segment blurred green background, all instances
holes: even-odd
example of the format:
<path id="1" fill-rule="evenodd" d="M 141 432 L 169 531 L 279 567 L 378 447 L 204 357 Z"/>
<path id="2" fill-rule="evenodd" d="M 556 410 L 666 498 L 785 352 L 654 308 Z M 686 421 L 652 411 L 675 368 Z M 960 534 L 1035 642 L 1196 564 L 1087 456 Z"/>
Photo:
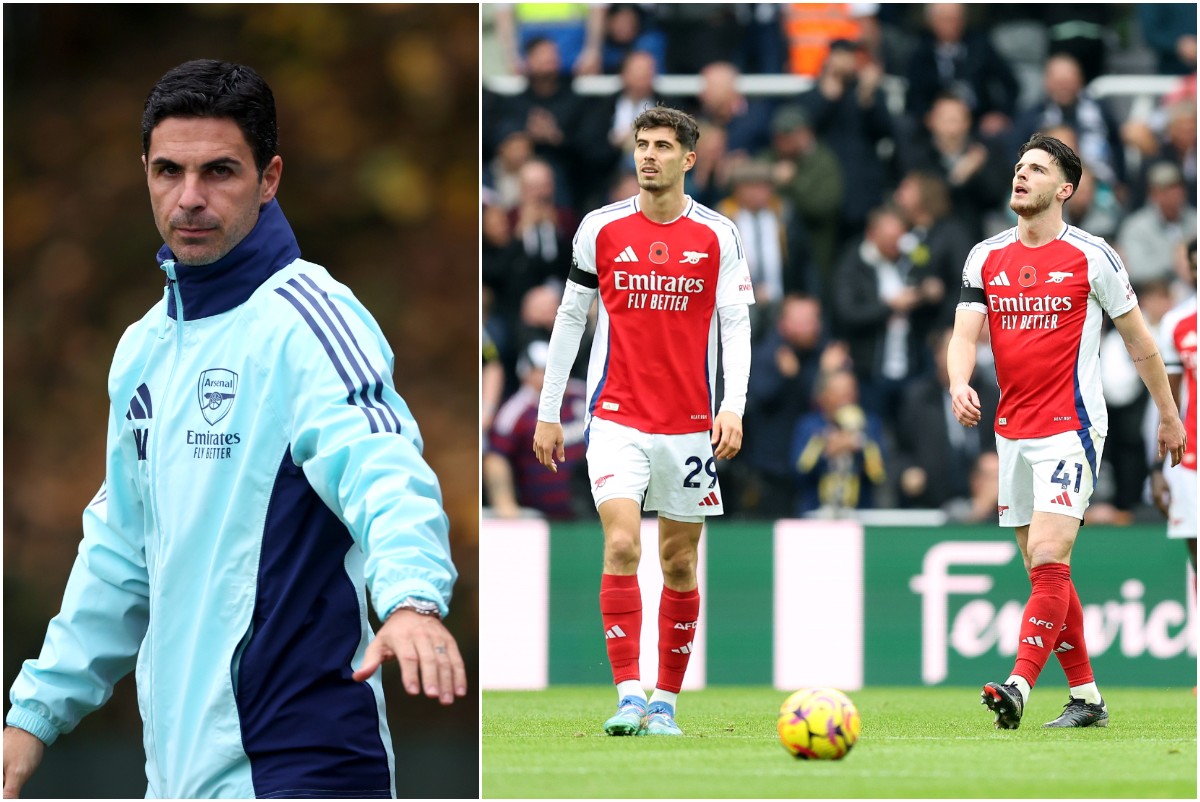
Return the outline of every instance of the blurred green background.
<path id="1" fill-rule="evenodd" d="M 265 77 L 276 97 L 284 170 L 279 199 L 307 259 L 325 266 L 367 304 L 396 352 L 395 383 L 420 424 L 427 458 L 441 479 L 459 576 L 449 621 L 471 670 L 469 696 L 449 708 L 403 695 L 394 663 L 385 670 L 391 725 L 396 740 L 398 793 L 410 797 L 478 797 L 478 267 L 478 6 L 463 5 L 4 5 L 3 301 L 4 305 L 4 697 L 24 659 L 37 655 L 48 619 L 56 613 L 81 534 L 80 513 L 103 481 L 107 369 L 121 332 L 161 297 L 163 280 L 153 256 L 160 245 L 141 168 L 140 116 L 149 88 L 165 71 L 190 58 L 213 58 L 250 64 Z M 49 797 L 141 797 L 145 791 L 140 724 L 131 676 L 120 684 L 112 700 L 52 747 L 25 795 Z"/>

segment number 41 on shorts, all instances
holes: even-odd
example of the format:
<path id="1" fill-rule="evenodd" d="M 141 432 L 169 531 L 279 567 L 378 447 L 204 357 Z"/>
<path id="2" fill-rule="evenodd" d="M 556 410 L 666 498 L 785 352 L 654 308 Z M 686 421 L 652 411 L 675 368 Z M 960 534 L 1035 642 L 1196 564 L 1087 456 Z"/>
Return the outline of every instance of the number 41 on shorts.
<path id="1" fill-rule="evenodd" d="M 1064 471 L 1066 464 L 1066 460 L 1060 460 L 1054 472 L 1051 477 L 1051 481 L 1058 483 L 1065 490 L 1070 489 L 1077 494 L 1080 490 L 1083 466 L 1079 463 L 1074 463 L 1075 470 L 1073 488 L 1070 471 Z"/>

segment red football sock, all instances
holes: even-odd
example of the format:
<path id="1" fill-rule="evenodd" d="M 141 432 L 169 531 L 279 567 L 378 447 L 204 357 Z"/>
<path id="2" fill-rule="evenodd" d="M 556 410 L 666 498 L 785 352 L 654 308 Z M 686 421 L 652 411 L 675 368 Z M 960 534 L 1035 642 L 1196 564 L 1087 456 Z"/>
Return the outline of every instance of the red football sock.
<path id="1" fill-rule="evenodd" d="M 1054 650 L 1067 678 L 1069 687 L 1076 687 L 1095 681 L 1085 641 L 1083 609 L 1073 582 L 1070 586 L 1070 596 L 1064 624 L 1055 645 Z"/>
<path id="2" fill-rule="evenodd" d="M 1068 565 L 1059 563 L 1050 563 L 1033 568 L 1030 572 L 1032 591 L 1024 611 L 1020 632 L 1020 641 L 1012 673 L 1027 680 L 1032 688 L 1035 683 L 1057 641 L 1065 619 L 1070 601 L 1071 590 L 1070 569 Z"/>
<path id="3" fill-rule="evenodd" d="M 696 630 L 700 604 L 698 589 L 680 593 L 664 586 L 660 600 L 658 622 L 658 634 L 659 668 L 656 689 L 679 693 L 692 650 L 692 645 Z"/>
<path id="4" fill-rule="evenodd" d="M 605 633 L 607 650 L 615 684 L 628 680 L 639 680 L 640 635 L 642 619 L 642 602 L 637 576 L 601 574 L 600 608 Z"/>

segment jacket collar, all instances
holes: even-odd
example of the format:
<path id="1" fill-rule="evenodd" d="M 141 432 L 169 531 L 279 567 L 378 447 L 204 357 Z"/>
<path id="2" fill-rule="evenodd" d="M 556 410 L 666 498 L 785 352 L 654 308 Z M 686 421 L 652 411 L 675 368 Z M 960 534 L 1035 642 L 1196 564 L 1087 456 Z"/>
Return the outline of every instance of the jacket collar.
<path id="1" fill-rule="evenodd" d="M 300 249 L 293 233 L 277 201 L 273 200 L 260 209 L 258 221 L 252 231 L 225 256 L 210 265 L 190 266 L 176 262 L 172 252 L 165 243 L 156 255 L 160 267 L 166 271 L 165 263 L 172 261 L 186 320 L 193 320 L 220 314 L 244 303 L 267 278 L 300 257 Z M 177 319 L 175 293 L 167 293 L 169 317 Z"/>

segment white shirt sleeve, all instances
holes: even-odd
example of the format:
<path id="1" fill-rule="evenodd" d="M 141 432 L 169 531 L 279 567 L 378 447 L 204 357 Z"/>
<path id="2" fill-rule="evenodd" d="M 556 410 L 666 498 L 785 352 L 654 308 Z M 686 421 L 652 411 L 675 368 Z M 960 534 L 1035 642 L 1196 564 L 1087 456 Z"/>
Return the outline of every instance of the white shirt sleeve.
<path id="1" fill-rule="evenodd" d="M 720 307 L 718 311 L 722 344 L 722 355 L 724 390 L 720 411 L 730 411 L 742 418 L 744 414 L 751 359 L 751 331 L 748 306 L 744 304 L 733 304 Z"/>
<path id="2" fill-rule="evenodd" d="M 562 300 L 556 314 L 548 349 L 544 382 L 539 401 L 538 421 L 559 423 L 562 403 L 568 379 L 587 325 L 587 317 L 593 302 L 599 293 L 597 287 L 584 285 L 569 277 L 566 283 Z M 596 231 L 593 214 L 582 221 L 573 238 L 571 275 L 590 285 L 596 285 Z"/>
<path id="3" fill-rule="evenodd" d="M 598 289 L 586 288 L 568 279 L 564 292 L 563 299 L 558 309 L 548 348 L 545 376 L 539 402 L 538 421 L 559 423 L 561 406 L 571 368 L 574 363 L 586 326 L 588 313 L 593 301 L 598 294 Z"/>
<path id="4" fill-rule="evenodd" d="M 1136 295 L 1130 283 L 1129 276 L 1119 255 L 1102 239 L 1096 236 L 1095 241 L 1098 247 L 1088 251 L 1089 266 L 1092 288 L 1101 306 L 1110 318 L 1119 317 L 1132 309 L 1137 303 Z"/>
<path id="5" fill-rule="evenodd" d="M 735 225 L 726 218 L 722 218 L 727 225 L 716 227 L 721 251 L 721 262 L 718 275 L 715 301 L 715 305 L 718 310 L 730 305 L 746 305 L 755 303 L 755 299 L 749 269 L 740 235 Z"/>

